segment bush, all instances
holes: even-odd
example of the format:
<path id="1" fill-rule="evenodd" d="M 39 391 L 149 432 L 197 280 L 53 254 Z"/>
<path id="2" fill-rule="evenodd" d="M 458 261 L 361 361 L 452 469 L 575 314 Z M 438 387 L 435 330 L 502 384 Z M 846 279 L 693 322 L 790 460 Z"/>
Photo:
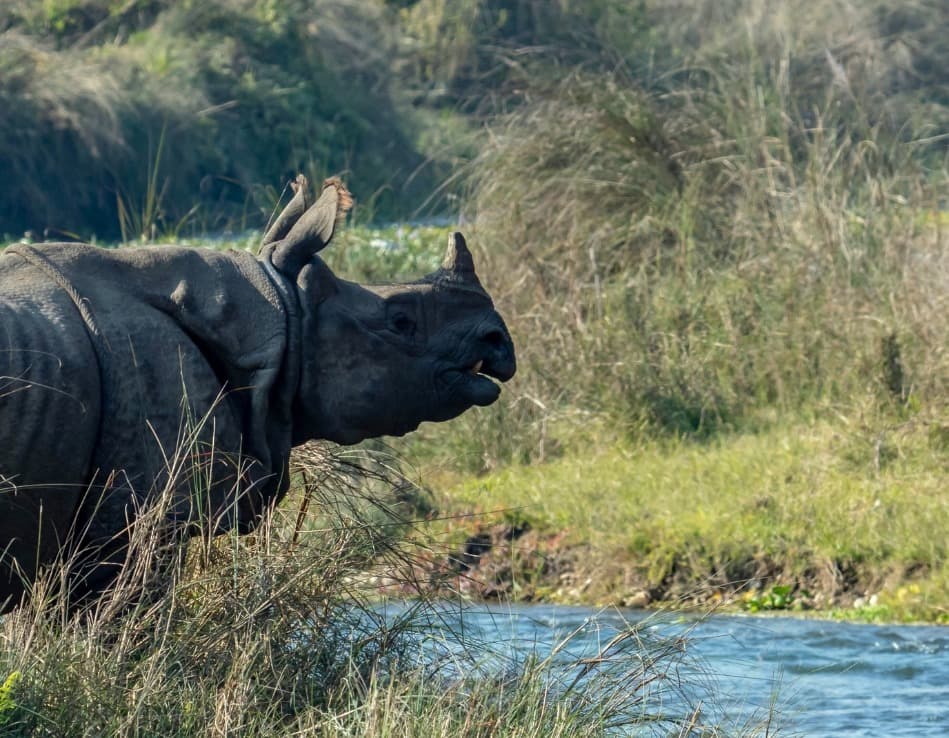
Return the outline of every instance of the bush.
<path id="1" fill-rule="evenodd" d="M 765 407 L 800 412 L 873 394 L 885 402 L 894 392 L 885 389 L 883 336 L 893 335 L 901 348 L 905 381 L 896 402 L 946 403 L 945 321 L 938 319 L 933 280 L 945 280 L 949 266 L 939 255 L 941 192 L 946 176 L 945 140 L 932 133 L 946 129 L 945 74 L 904 86 L 900 81 L 908 68 L 931 68 L 934 53 L 949 63 L 944 43 L 926 44 L 932 25 L 945 21 L 945 10 L 932 3 L 907 3 L 901 30 L 887 36 L 897 13 L 879 4 L 841 13 L 832 1 L 817 8 L 743 0 L 728 5 L 701 2 L 654 10 L 659 49 L 673 50 L 649 75 L 638 73 L 643 50 L 618 47 L 616 37 L 601 39 L 610 52 L 631 58 L 608 73 L 596 66 L 606 53 L 555 81 L 540 57 L 527 103 L 496 119 L 471 170 L 473 216 L 490 274 L 505 274 L 499 301 L 509 308 L 523 372 L 505 412 L 518 414 L 514 427 L 543 427 L 537 415 L 553 418 L 567 406 L 604 413 L 630 432 L 650 429 L 700 437 L 721 428 L 752 427 Z M 536 434 L 521 446 L 538 448 Z"/>
<path id="2" fill-rule="evenodd" d="M 389 61 L 392 35 L 379 4 L 371 0 L 337 0 L 317 6 L 292 0 L 263 3 L 229 0 L 195 3 L 119 3 L 65 1 L 61 3 L 23 5 L 1 37 L 0 94 L 6 96 L 0 116 L 0 164 L 6 175 L 0 197 L 0 233 L 37 232 L 116 236 L 124 210 L 125 238 L 179 232 L 186 224 L 193 230 L 258 227 L 270 213 L 280 191 L 273 188 L 303 170 L 316 181 L 329 173 L 349 171 L 366 217 L 390 215 L 428 194 L 427 180 L 418 171 L 423 162 L 394 108 Z"/>

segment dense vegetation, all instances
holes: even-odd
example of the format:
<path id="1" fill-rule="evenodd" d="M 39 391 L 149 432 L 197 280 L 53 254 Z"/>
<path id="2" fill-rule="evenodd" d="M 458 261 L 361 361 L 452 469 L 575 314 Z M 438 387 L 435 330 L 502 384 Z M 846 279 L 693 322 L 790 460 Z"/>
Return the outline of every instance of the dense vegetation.
<path id="1" fill-rule="evenodd" d="M 435 492 L 426 506 L 397 511 L 400 519 L 435 518 L 409 561 L 399 541 L 408 528 L 372 506 L 376 529 L 325 500 L 309 546 L 297 546 L 295 512 L 266 539 L 232 540 L 181 572 L 175 596 L 132 618 L 69 625 L 70 639 L 41 611 L 4 619 L 7 644 L 0 660 L 20 680 L 0 689 L 0 720 L 53 733 L 92 714 L 89 731 L 199 734 L 238 727 L 246 733 L 497 735 L 536 725 L 536 734 L 598 734 L 615 714 L 569 723 L 572 702 L 534 699 L 548 678 L 534 670 L 480 693 L 465 682 L 444 683 L 439 695 L 423 689 L 429 673 L 387 681 L 389 658 L 406 652 L 383 626 L 342 646 L 329 622 L 364 624 L 341 617 L 367 567 L 399 569 L 397 592 L 411 591 L 473 539 L 495 546 L 462 583 L 480 594 L 583 602 L 732 601 L 750 610 L 816 608 L 872 618 L 949 620 L 949 491 L 949 249 L 949 6 L 939 0 L 790 1 L 457 0 L 194 0 L 0 0 L 0 234 L 181 239 L 205 232 L 257 228 L 267 219 L 292 173 L 344 172 L 357 196 L 356 220 L 407 220 L 432 213 L 465 219 L 480 271 L 514 333 L 521 370 L 496 406 L 423 431 L 395 447 Z M 414 277 L 436 263 L 445 230 L 393 227 L 384 231 L 350 230 L 326 256 L 351 278 Z M 319 643 L 297 642 L 299 619 L 312 620 Z"/>
<path id="2" fill-rule="evenodd" d="M 945 539 L 949 502 L 944 489 L 947 416 L 949 263 L 946 258 L 949 127 L 946 66 L 949 11 L 940 3 L 745 3 L 640 6 L 641 14 L 621 24 L 618 4 L 601 4 L 602 20 L 591 14 L 598 44 L 546 79 L 542 57 L 524 75 L 522 100 L 496 119 L 470 171 L 479 241 L 513 320 L 523 370 L 513 397 L 491 412 L 466 418 L 452 428 L 454 458 L 468 458 L 470 472 L 497 471 L 483 482 L 461 482 L 456 493 L 482 510 L 519 507 L 546 531 L 569 529 L 574 540 L 593 548 L 598 562 L 624 562 L 613 600 L 625 597 L 623 577 L 652 597 L 731 596 L 764 580 L 798 592 L 798 602 L 844 603 L 886 602 L 882 616 L 949 618 Z M 539 565 L 534 557 L 527 573 L 562 565 Z M 541 472 L 518 465 L 548 461 Z M 594 564 L 593 579 L 609 577 Z"/>
<path id="3" fill-rule="evenodd" d="M 5 173 L 0 203 L 0 232 L 75 233 L 105 237 L 147 235 L 171 231 L 258 227 L 278 197 L 281 183 L 301 169 L 316 181 L 329 172 L 350 171 L 363 207 L 393 216 L 421 196 L 408 180 L 425 165 L 404 119 L 396 112 L 389 67 L 393 39 L 380 3 L 333 0 L 327 2 L 212 0 L 208 2 L 76 0 L 41 2 L 4 0 L 0 35 L 0 165 Z M 430 188 L 423 170 L 419 185 Z"/>
<path id="4" fill-rule="evenodd" d="M 168 543 L 163 521 L 171 500 L 171 483 L 136 527 L 129 560 L 117 587 L 83 617 L 70 619 L 51 595 L 57 584 L 55 569 L 37 585 L 31 604 L 0 620 L 0 736 L 391 736 L 601 736 L 617 730 L 654 730 L 666 735 L 711 726 L 729 735 L 755 735 L 765 730 L 773 717 L 763 714 L 760 724 L 731 722 L 713 706 L 700 703 L 711 695 L 706 677 L 684 652 L 684 633 L 654 634 L 648 624 L 614 628 L 600 652 L 585 659 L 570 656 L 571 635 L 560 644 L 561 655 L 516 656 L 451 626 L 452 608 L 419 601 L 387 613 L 375 606 L 377 586 L 367 567 L 411 583 L 410 562 L 397 545 L 419 503 L 409 482 L 393 472 L 386 456 L 308 446 L 297 458 L 297 472 L 307 479 L 262 532 L 254 536 L 192 541 L 189 550 Z M 179 461 L 199 458 L 185 443 L 176 452 Z M 684 685 L 678 674 L 688 671 L 703 679 Z M 151 565 L 159 556 L 170 565 L 159 568 Z"/>

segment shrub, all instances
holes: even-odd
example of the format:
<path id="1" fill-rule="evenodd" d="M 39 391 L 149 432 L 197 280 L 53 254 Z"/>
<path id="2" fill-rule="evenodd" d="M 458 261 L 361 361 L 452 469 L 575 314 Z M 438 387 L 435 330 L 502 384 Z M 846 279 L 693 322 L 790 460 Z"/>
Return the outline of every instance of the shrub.
<path id="1" fill-rule="evenodd" d="M 945 280 L 947 263 L 938 256 L 942 227 L 933 219 L 946 175 L 945 140 L 931 134 L 946 127 L 945 74 L 927 78 L 931 88 L 899 83 L 908 66 L 930 68 L 932 55 L 946 52 L 944 44 L 923 42 L 946 12 L 932 3 L 909 3 L 899 32 L 883 35 L 897 20 L 883 5 L 840 8 L 831 1 L 817 8 L 743 0 L 727 5 L 701 2 L 652 10 L 662 37 L 655 47 L 673 51 L 649 74 L 641 73 L 642 50 L 611 46 L 610 53 L 631 58 L 608 73 L 599 66 L 604 54 L 554 81 L 540 56 L 527 103 L 497 117 L 471 170 L 472 210 L 490 274 L 505 274 L 499 301 L 509 307 L 524 372 L 506 412 L 521 413 L 516 428 L 544 407 L 552 418 L 566 406 L 605 413 L 633 433 L 645 428 L 701 436 L 720 428 L 752 425 L 765 406 L 797 411 L 874 394 L 885 401 L 881 339 L 891 333 L 902 347 L 907 387 L 923 403 L 945 403 L 944 321 L 937 319 L 933 280 Z"/>
<path id="2" fill-rule="evenodd" d="M 101 1 L 21 5 L 0 37 L 0 103 L 0 166 L 6 174 L 0 197 L 0 233 L 95 234 L 107 238 L 118 234 L 121 210 L 144 232 L 122 234 L 135 237 L 182 230 L 258 227 L 268 216 L 280 191 L 273 187 L 304 170 L 316 181 L 329 173 L 348 171 L 365 216 L 389 214 L 428 193 L 421 159 L 394 107 L 389 62 L 392 34 L 379 3 L 369 0 L 339 0 L 315 5 L 289 0 L 261 3 L 231 0 L 196 3 L 109 3 Z"/>

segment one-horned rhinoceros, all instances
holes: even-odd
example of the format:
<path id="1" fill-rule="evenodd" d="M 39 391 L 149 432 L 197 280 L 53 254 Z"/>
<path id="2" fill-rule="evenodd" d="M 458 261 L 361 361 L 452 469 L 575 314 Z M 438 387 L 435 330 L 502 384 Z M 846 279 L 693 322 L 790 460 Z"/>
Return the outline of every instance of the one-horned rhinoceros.
<path id="1" fill-rule="evenodd" d="M 137 511 L 162 489 L 174 489 L 168 517 L 171 530 L 189 530 L 215 520 L 213 532 L 254 530 L 264 511 L 287 492 L 290 448 L 316 438 L 351 444 L 370 437 L 406 434 L 424 421 L 443 421 L 496 400 L 501 390 L 489 377 L 505 381 L 515 374 L 515 352 L 507 328 L 475 274 L 472 258 L 460 233 L 452 235 L 440 270 L 408 284 L 361 285 L 337 278 L 316 254 L 330 242 L 337 222 L 352 201 L 339 180 L 328 180 L 315 204 L 300 177 L 292 200 L 265 235 L 260 254 L 174 247 L 109 250 L 81 244 L 13 245 L 0 253 L 0 604 L 0 611 L 16 607 L 41 569 L 60 559 L 74 562 L 68 592 L 72 603 L 92 601 L 113 582 L 123 562 Z M 186 437 L 198 452 L 203 486 L 173 463 L 175 449 Z"/>

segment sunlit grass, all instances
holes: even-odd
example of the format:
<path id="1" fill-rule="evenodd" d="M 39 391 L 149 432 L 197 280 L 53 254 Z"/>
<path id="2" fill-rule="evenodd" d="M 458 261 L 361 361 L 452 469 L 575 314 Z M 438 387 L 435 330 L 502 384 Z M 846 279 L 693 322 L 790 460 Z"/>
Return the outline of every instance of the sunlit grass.
<path id="1" fill-rule="evenodd" d="M 703 704 L 714 676 L 689 660 L 686 634 L 661 636 L 638 624 L 611 627 L 609 642 L 586 658 L 570 654 L 577 631 L 554 644 L 552 652 L 514 652 L 464 633 L 445 601 L 422 598 L 386 609 L 375 577 L 412 582 L 413 558 L 423 549 L 403 543 L 419 514 L 411 504 L 411 486 L 384 454 L 311 445 L 296 454 L 294 490 L 252 536 L 225 534 L 214 540 L 198 535 L 169 544 L 167 513 L 174 481 L 138 511 L 127 560 L 114 588 L 82 613 L 71 616 L 55 593 L 69 561 L 52 564 L 24 606 L 0 619 L 0 736 L 205 736 L 209 735 L 326 736 L 607 736 L 620 729 L 668 734 L 712 720 L 719 736 L 764 735 L 771 721 L 766 715 L 760 727 L 722 728 L 729 716 L 713 704 Z M 182 447 L 173 454 L 200 467 L 208 453 Z M 682 668 L 696 679 L 682 679 Z"/>
<path id="2" fill-rule="evenodd" d="M 755 561 L 768 562 L 767 577 L 805 588 L 823 567 L 829 573 L 852 569 L 882 602 L 892 605 L 891 617 L 945 618 L 947 585 L 945 528 L 949 517 L 949 494 L 944 485 L 949 466 L 942 448 L 925 432 L 896 432 L 880 455 L 878 441 L 837 423 L 780 426 L 754 434 L 724 435 L 706 443 L 683 440 L 650 441 L 633 444 L 622 441 L 571 449 L 561 458 L 532 466 L 508 466 L 481 478 L 467 479 L 443 473 L 445 509 L 520 519 L 544 533 L 567 531 L 565 543 L 587 551 L 593 573 L 598 563 L 613 562 L 639 571 L 649 586 L 660 586 L 681 568 L 694 588 L 740 588 L 754 577 Z M 616 597 L 617 582 L 603 581 L 580 599 Z M 616 568 L 607 566 L 605 577 L 618 577 Z"/>

